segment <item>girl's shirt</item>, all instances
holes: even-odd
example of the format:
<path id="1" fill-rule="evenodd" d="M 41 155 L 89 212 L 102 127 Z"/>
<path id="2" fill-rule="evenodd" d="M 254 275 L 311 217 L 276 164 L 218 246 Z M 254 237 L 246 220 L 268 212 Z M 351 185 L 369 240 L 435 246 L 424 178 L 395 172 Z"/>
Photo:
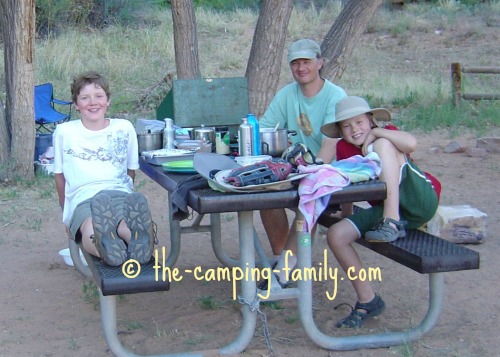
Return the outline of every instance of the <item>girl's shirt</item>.
<path id="1" fill-rule="evenodd" d="M 349 143 L 341 138 L 337 143 L 336 150 L 336 159 L 339 160 L 345 159 L 351 157 L 355 155 L 361 155 L 363 156 L 361 148 Z M 435 191 L 438 198 L 440 198 L 441 188 L 441 184 L 437 178 L 427 172 L 423 172 L 432 185 Z M 392 130 L 399 130 L 395 125 L 388 124 L 383 129 Z M 407 156 L 413 163 L 413 161 L 408 153 Z M 413 166 L 417 166 L 414 163 Z"/>

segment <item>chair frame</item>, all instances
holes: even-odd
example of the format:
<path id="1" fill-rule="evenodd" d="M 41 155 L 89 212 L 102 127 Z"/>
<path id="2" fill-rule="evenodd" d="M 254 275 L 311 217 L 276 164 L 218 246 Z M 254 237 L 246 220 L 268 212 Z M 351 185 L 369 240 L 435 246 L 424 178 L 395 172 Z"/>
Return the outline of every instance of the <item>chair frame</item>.
<path id="1" fill-rule="evenodd" d="M 34 97 L 34 109 L 35 113 L 36 132 L 41 133 L 51 133 L 55 130 L 55 126 L 60 123 L 71 120 L 72 104 L 74 104 L 70 101 L 59 100 L 54 98 L 53 90 L 53 86 L 50 82 L 35 86 Z M 69 106 L 68 112 L 64 113 L 56 109 L 56 105 L 61 106 Z"/>

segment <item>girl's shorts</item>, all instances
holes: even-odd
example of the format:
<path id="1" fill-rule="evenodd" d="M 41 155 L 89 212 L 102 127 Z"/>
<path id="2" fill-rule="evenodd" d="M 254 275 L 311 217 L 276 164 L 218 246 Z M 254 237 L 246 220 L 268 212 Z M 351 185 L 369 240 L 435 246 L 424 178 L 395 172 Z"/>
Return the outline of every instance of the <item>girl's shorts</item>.
<path id="1" fill-rule="evenodd" d="M 430 220 L 434 215 L 438 206 L 438 200 L 437 195 L 431 183 L 424 174 L 409 161 L 401 167 L 399 191 L 399 208 L 400 220 L 407 222 L 405 226 L 408 229 L 419 228 Z M 355 226 L 359 233 L 360 237 L 373 228 L 383 216 L 383 203 L 357 212 L 347 218 Z"/>

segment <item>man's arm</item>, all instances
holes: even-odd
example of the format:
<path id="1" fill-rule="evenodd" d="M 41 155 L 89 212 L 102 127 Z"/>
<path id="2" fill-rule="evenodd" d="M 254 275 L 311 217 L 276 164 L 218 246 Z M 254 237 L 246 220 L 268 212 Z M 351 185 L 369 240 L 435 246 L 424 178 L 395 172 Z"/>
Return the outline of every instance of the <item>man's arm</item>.
<path id="1" fill-rule="evenodd" d="M 340 140 L 336 138 L 332 138 L 324 137 L 322 141 L 320 149 L 317 156 L 321 159 L 323 160 L 323 162 L 328 164 L 332 162 L 334 159 L 336 155 L 336 146 L 338 140 Z"/>

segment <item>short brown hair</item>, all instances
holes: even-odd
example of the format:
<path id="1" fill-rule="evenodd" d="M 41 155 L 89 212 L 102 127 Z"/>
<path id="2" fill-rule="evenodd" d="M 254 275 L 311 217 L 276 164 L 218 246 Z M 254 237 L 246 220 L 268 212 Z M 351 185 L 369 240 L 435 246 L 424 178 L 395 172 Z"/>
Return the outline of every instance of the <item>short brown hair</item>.
<path id="1" fill-rule="evenodd" d="M 73 103 L 77 103 L 77 98 L 80 92 L 85 85 L 91 84 L 95 84 L 99 86 L 103 89 L 109 100 L 111 95 L 109 88 L 109 84 L 106 78 L 100 74 L 94 71 L 89 71 L 81 74 L 74 78 L 71 87 L 71 94 Z"/>

